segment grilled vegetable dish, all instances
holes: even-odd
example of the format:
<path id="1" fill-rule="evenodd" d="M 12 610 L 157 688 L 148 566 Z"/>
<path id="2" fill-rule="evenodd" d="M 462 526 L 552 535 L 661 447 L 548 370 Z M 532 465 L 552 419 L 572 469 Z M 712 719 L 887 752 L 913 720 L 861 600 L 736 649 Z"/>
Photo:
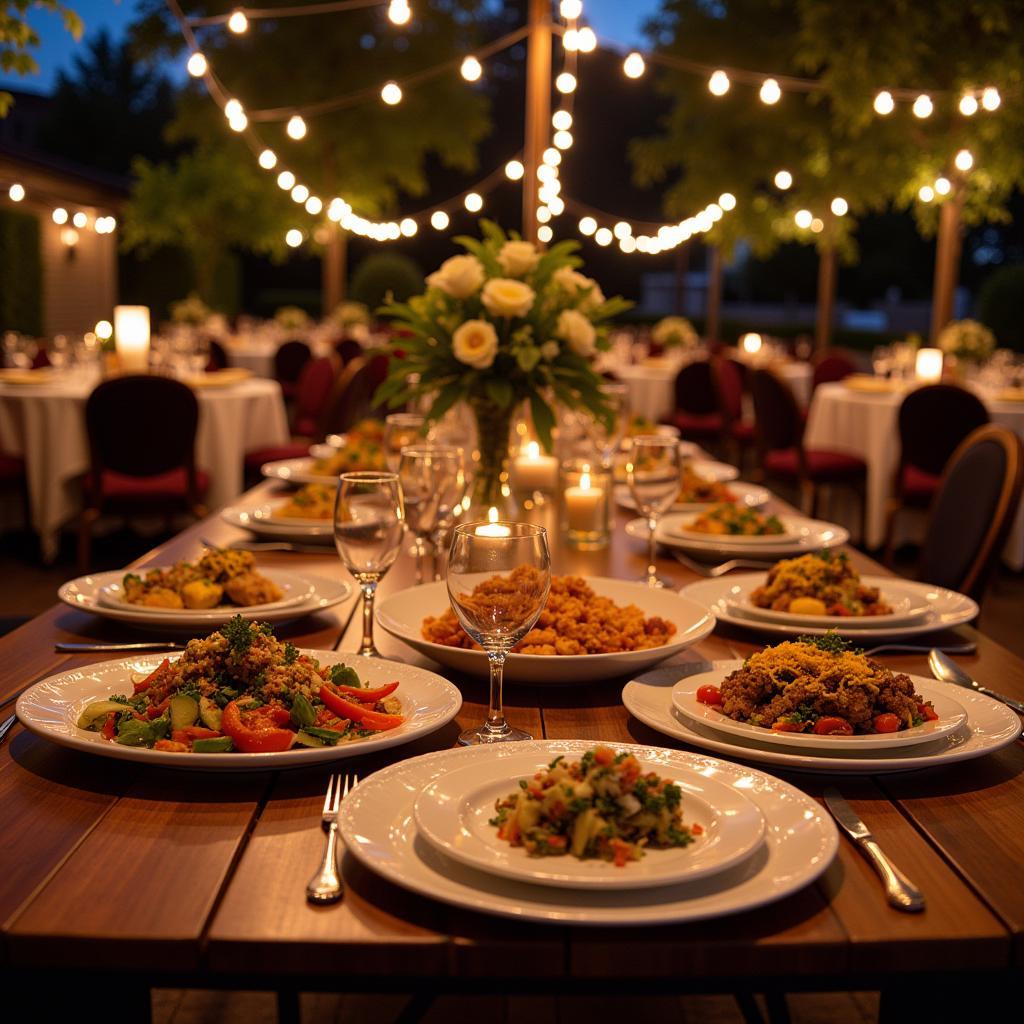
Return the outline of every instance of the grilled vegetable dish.
<path id="1" fill-rule="evenodd" d="M 299 489 L 289 500 L 274 510 L 274 515 L 279 518 L 298 519 L 311 519 L 321 521 L 333 520 L 335 489 L 321 484 L 308 484 Z"/>
<path id="2" fill-rule="evenodd" d="M 676 499 L 677 504 L 722 503 L 733 503 L 736 499 L 736 495 L 724 482 L 707 479 L 695 472 L 688 464 L 684 464 L 680 476 L 680 489 Z"/>
<path id="3" fill-rule="evenodd" d="M 345 434 L 345 445 L 326 457 L 313 462 L 313 472 L 329 476 L 334 476 L 346 472 L 382 470 L 386 468 L 386 462 L 383 444 L 384 426 L 379 420 L 366 419 L 359 422 Z"/>
<path id="4" fill-rule="evenodd" d="M 845 552 L 833 553 L 825 551 L 818 554 L 808 554 L 795 558 L 781 560 L 769 569 L 765 584 L 755 589 L 750 596 L 751 603 L 758 607 L 804 615 L 857 617 L 892 614 L 893 608 L 881 598 L 879 588 L 864 585 Z"/>
<path id="5" fill-rule="evenodd" d="M 782 522 L 774 515 L 765 515 L 750 508 L 729 504 L 719 504 L 701 514 L 684 526 L 687 531 L 724 536 L 770 536 L 781 535 L 785 532 Z"/>

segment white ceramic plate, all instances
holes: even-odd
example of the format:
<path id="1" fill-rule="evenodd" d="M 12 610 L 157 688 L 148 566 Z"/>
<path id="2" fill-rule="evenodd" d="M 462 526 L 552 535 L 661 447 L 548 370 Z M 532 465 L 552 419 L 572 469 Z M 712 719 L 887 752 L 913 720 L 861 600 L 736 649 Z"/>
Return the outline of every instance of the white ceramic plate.
<path id="1" fill-rule="evenodd" d="M 97 733 L 76 728 L 77 719 L 87 703 L 119 693 L 132 692 L 131 672 L 152 672 L 165 656 L 155 655 L 98 664 L 52 676 L 30 687 L 17 701 L 17 716 L 28 729 L 63 746 L 116 759 L 188 769 L 231 771 L 297 767 L 361 755 L 366 752 L 403 744 L 438 729 L 453 719 L 462 705 L 461 693 L 451 683 L 424 669 L 382 659 L 369 659 L 333 651 L 303 650 L 324 665 L 344 662 L 356 667 L 361 679 L 374 687 L 399 679 L 400 685 L 394 694 L 401 702 L 406 721 L 398 728 L 365 740 L 321 748 L 298 748 L 276 753 L 184 754 L 124 746 L 104 739 Z"/>
<path id="2" fill-rule="evenodd" d="M 698 535 L 683 535 L 679 530 L 693 516 L 670 513 L 659 521 L 656 538 L 659 543 L 669 547 L 678 547 L 700 554 L 729 557 L 744 557 L 756 553 L 756 557 L 763 557 L 800 554 L 840 546 L 848 541 L 849 532 L 838 525 L 797 516 L 783 518 L 788 530 L 794 533 L 793 539 L 764 538 L 764 542 L 754 545 L 743 543 L 743 539 L 730 536 L 714 537 Z M 647 540 L 647 523 L 641 519 L 629 521 L 626 528 L 627 534 L 635 538 Z"/>
<path id="3" fill-rule="evenodd" d="M 738 477 L 739 471 L 736 467 L 711 460 L 707 452 L 693 441 L 680 440 L 678 446 L 680 459 L 692 460 L 691 464 L 704 476 L 710 479 L 723 480 L 731 480 Z M 623 453 L 628 451 L 630 438 L 624 438 L 621 447 L 621 453 L 616 456 L 614 468 L 614 480 L 622 484 L 626 481 L 626 467 L 627 457 Z"/>
<path id="4" fill-rule="evenodd" d="M 309 581 L 292 573 L 260 568 L 259 572 L 278 586 L 284 593 L 284 597 L 277 601 L 248 606 L 244 609 L 257 617 L 306 603 L 313 597 L 314 587 Z M 124 598 L 123 572 L 118 579 L 99 587 L 99 601 L 107 607 L 137 611 L 144 608 L 150 611 L 155 610 L 146 606 L 128 603 Z M 156 609 L 178 619 L 183 616 L 192 616 L 197 612 L 210 612 L 215 619 L 221 619 L 225 613 L 236 614 L 243 608 L 233 605 L 226 605 L 211 609 L 166 608 Z M 144 577 L 147 569 L 137 574 Z"/>
<path id="5" fill-rule="evenodd" d="M 829 629 L 848 621 L 854 621 L 859 628 L 866 630 L 882 630 L 922 622 L 928 615 L 930 610 L 927 602 L 920 593 L 902 585 L 901 581 L 892 577 L 861 576 L 862 583 L 867 586 L 879 588 L 881 595 L 895 610 L 889 614 L 870 616 L 822 616 L 788 612 L 758 607 L 751 602 L 750 593 L 764 582 L 764 577 L 756 576 L 757 581 L 750 584 L 737 584 L 741 589 L 736 598 L 730 601 L 730 609 L 734 614 L 761 621 L 777 623 L 801 628 L 810 627 Z"/>
<path id="6" fill-rule="evenodd" d="M 120 583 L 124 575 L 124 570 L 80 577 L 63 584 L 58 591 L 59 599 L 71 607 L 141 627 L 161 627 L 167 629 L 213 628 L 228 621 L 236 615 L 249 619 L 272 622 L 282 622 L 329 608 L 343 601 L 351 595 L 352 589 L 348 582 L 309 575 L 301 578 L 313 588 L 310 597 L 301 603 L 267 611 L 263 607 L 243 608 L 227 607 L 208 610 L 165 610 L 127 605 L 112 607 L 101 601 L 101 591 L 107 586 Z"/>
<path id="7" fill-rule="evenodd" d="M 825 736 L 808 733 L 780 732 L 733 720 L 718 710 L 698 701 L 696 695 L 697 688 L 708 684 L 719 685 L 729 673 L 742 667 L 742 660 L 724 663 L 709 671 L 685 677 L 673 688 L 672 698 L 675 709 L 686 718 L 725 734 L 742 737 L 768 747 L 802 749 L 814 748 L 822 751 L 847 750 L 893 750 L 928 742 L 958 730 L 967 718 L 964 707 L 951 696 L 949 686 L 941 686 L 923 677 L 911 676 L 916 692 L 933 703 L 938 719 L 896 733 L 841 736 Z"/>
<path id="8" fill-rule="evenodd" d="M 861 624 L 859 620 L 851 618 L 838 618 L 829 627 L 767 622 L 738 612 L 737 605 L 743 594 L 764 581 L 764 574 L 758 573 L 729 575 L 723 578 L 697 581 L 682 588 L 681 593 L 708 609 L 718 620 L 766 634 L 789 637 L 799 633 L 822 636 L 831 628 L 846 638 L 874 643 L 881 638 L 904 638 L 928 633 L 973 621 L 978 616 L 978 606 L 971 598 L 956 592 L 918 582 L 893 578 L 893 583 L 885 582 L 885 586 L 896 585 L 909 594 L 914 603 L 924 602 L 929 610 L 920 621 L 879 629 Z"/>
<path id="9" fill-rule="evenodd" d="M 742 481 L 729 481 L 729 488 L 735 496 L 735 503 L 750 508 L 759 508 L 770 500 L 771 494 L 767 488 Z M 614 497 L 619 506 L 636 511 L 636 505 L 628 485 L 617 485 L 614 490 Z M 700 513 L 717 502 L 674 503 L 671 511 L 683 513 Z"/>
<path id="10" fill-rule="evenodd" d="M 313 471 L 315 459 L 311 457 L 278 460 L 265 463 L 261 466 L 261 473 L 265 478 L 281 480 L 296 485 L 315 483 L 333 487 L 337 485 L 338 475 L 330 475 L 320 474 Z"/>
<path id="11" fill-rule="evenodd" d="M 222 510 L 221 518 L 230 525 L 247 530 L 257 536 L 283 540 L 322 542 L 326 545 L 333 545 L 334 537 L 332 520 L 304 520 L 275 517 L 274 511 L 282 502 L 276 502 L 242 506 L 230 506 Z"/>
<path id="12" fill-rule="evenodd" d="M 682 539 L 689 543 L 736 546 L 742 548 L 793 543 L 800 538 L 800 522 L 789 517 L 778 517 L 783 529 L 781 533 L 770 535 L 715 535 L 700 531 L 693 527 L 697 517 L 692 514 L 675 516 L 668 522 L 663 522 L 660 526 L 674 537 Z"/>
<path id="13" fill-rule="evenodd" d="M 767 748 L 745 738 L 728 736 L 683 717 L 676 712 L 672 700 L 673 687 L 687 670 L 698 671 L 708 667 L 705 663 L 692 666 L 666 666 L 655 669 L 628 683 L 622 693 L 623 702 L 633 716 L 656 731 L 693 746 L 775 768 L 831 774 L 884 774 L 929 768 L 984 756 L 1014 742 L 1021 735 L 1021 720 L 1008 707 L 973 691 L 946 684 L 966 710 L 968 721 L 958 730 L 927 745 L 915 746 L 901 750 L 832 752 Z"/>
<path id="14" fill-rule="evenodd" d="M 581 889 L 638 889 L 674 884 L 723 871 L 745 859 L 761 844 L 765 822 L 759 810 L 737 790 L 696 773 L 684 760 L 668 769 L 663 763 L 641 762 L 643 772 L 655 772 L 681 787 L 684 824 L 700 824 L 703 833 L 685 848 L 648 849 L 640 860 L 621 867 L 598 859 L 580 860 L 573 856 L 531 857 L 523 847 L 514 847 L 497 836 L 497 828 L 489 824 L 497 801 L 518 790 L 518 781 L 546 768 L 549 763 L 534 750 L 516 756 L 510 756 L 486 767 L 474 764 L 451 770 L 425 787 L 414 804 L 416 826 L 421 836 L 454 860 L 492 874 L 538 884 Z"/>
<path id="15" fill-rule="evenodd" d="M 586 581 L 597 594 L 609 597 L 621 606 L 637 604 L 647 617 L 658 616 L 674 623 L 677 630 L 671 642 L 656 648 L 618 653 L 557 656 L 509 654 L 505 666 L 505 680 L 509 682 L 559 685 L 594 681 L 642 671 L 704 639 L 714 629 L 715 619 L 701 608 L 670 590 L 649 588 L 644 584 L 594 576 Z M 488 661 L 484 652 L 446 646 L 425 640 L 421 631 L 423 619 L 428 615 L 439 616 L 450 606 L 446 583 L 437 582 L 405 589 L 388 597 L 377 607 L 376 620 L 384 630 L 440 664 L 460 672 L 486 679 L 489 673 Z"/>
<path id="16" fill-rule="evenodd" d="M 689 770 L 735 789 L 757 805 L 767 825 L 764 843 L 751 856 L 732 868 L 707 878 L 645 890 L 568 891 L 494 876 L 457 863 L 425 842 L 416 829 L 413 806 L 422 789 L 455 767 L 488 766 L 507 757 L 534 752 L 545 762 L 559 755 L 576 758 L 594 745 L 594 741 L 570 740 L 473 747 L 428 754 L 393 764 L 363 781 L 342 804 L 338 823 L 349 853 L 369 869 L 396 885 L 448 904 L 515 919 L 564 924 L 638 926 L 708 919 L 740 912 L 782 899 L 812 883 L 830 864 L 838 848 L 838 831 L 820 805 L 796 788 L 759 771 L 704 756 L 636 745 L 614 744 L 616 750 L 633 752 L 639 759 L 665 766 L 685 765 Z"/>

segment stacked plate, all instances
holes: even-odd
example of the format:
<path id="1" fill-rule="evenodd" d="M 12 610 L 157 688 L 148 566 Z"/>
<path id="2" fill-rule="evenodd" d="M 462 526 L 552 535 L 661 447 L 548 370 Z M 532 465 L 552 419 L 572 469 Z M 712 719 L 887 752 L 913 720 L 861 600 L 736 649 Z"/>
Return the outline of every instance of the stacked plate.
<path id="1" fill-rule="evenodd" d="M 575 760 L 595 745 L 592 741 L 573 740 L 508 744 L 443 751 L 396 763 L 368 777 L 343 803 L 338 822 L 350 854 L 369 869 L 401 887 L 456 906 L 523 920 L 590 925 L 643 925 L 705 919 L 744 911 L 779 899 L 808 885 L 829 866 L 838 845 L 835 827 L 816 802 L 788 784 L 763 773 L 712 758 L 667 749 L 617 744 L 614 749 L 634 753 L 644 771 L 652 771 L 680 785 L 684 821 L 702 825 L 702 833 L 690 847 L 647 851 L 641 859 L 619 867 L 601 860 L 579 860 L 571 856 L 535 858 L 499 839 L 491 822 L 495 801 L 518 790 L 518 784 L 560 756 Z"/>
<path id="2" fill-rule="evenodd" d="M 221 513 L 221 518 L 230 525 L 246 530 L 257 536 L 275 540 L 318 543 L 333 545 L 334 541 L 333 523 L 331 519 L 309 519 L 281 516 L 278 510 L 287 502 L 277 501 L 225 507 Z"/>
<path id="3" fill-rule="evenodd" d="M 938 719 L 897 733 L 856 736 L 828 736 L 778 732 L 736 721 L 697 700 L 697 690 L 704 685 L 718 685 L 732 672 L 742 667 L 742 661 L 730 661 L 684 669 L 666 667 L 630 681 L 623 690 L 623 703 L 636 718 L 657 731 L 691 745 L 779 768 L 835 774 L 876 774 L 915 770 L 983 756 L 1015 741 L 1022 731 L 1019 717 L 1006 706 L 977 692 L 911 675 L 915 691 L 934 706 Z"/>

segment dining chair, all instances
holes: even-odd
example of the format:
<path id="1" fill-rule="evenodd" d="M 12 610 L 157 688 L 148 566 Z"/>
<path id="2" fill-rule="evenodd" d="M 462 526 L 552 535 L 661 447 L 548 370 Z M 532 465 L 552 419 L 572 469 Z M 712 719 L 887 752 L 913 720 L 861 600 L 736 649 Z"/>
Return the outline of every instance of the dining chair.
<path id="1" fill-rule="evenodd" d="M 215 339 L 211 338 L 209 342 L 209 359 L 206 368 L 206 372 L 212 372 L 224 369 L 230 365 L 227 352 L 223 345 Z"/>
<path id="2" fill-rule="evenodd" d="M 196 468 L 194 451 L 199 411 L 197 398 L 191 389 L 175 379 L 152 375 L 128 375 L 104 381 L 93 390 L 86 403 L 85 415 L 91 462 L 84 481 L 83 508 L 79 521 L 78 560 L 82 573 L 89 569 L 93 525 L 104 512 L 129 516 L 140 513 L 159 514 L 169 519 L 174 512 L 185 512 L 200 518 L 207 513 L 200 500 L 210 485 L 208 474 Z"/>
<path id="3" fill-rule="evenodd" d="M 331 394 L 325 406 L 318 433 L 322 436 L 332 433 L 343 433 L 363 418 L 382 417 L 387 413 L 387 408 L 374 402 L 375 392 L 387 375 L 388 357 L 381 355 L 365 355 L 352 360 L 346 365 L 336 380 Z"/>
<path id="4" fill-rule="evenodd" d="M 277 350 L 274 357 L 274 379 L 278 381 L 286 399 L 292 399 L 296 395 L 299 376 L 303 367 L 312 357 L 310 346 L 302 340 L 289 340 L 282 343 Z"/>
<path id="5" fill-rule="evenodd" d="M 361 344 L 353 338 L 344 337 L 335 345 L 335 350 L 343 366 L 363 354 L 363 348 Z"/>
<path id="6" fill-rule="evenodd" d="M 895 531 L 895 522 L 900 512 L 908 506 L 926 510 L 939 489 L 944 468 L 955 449 L 973 430 L 989 422 L 989 415 L 983 403 L 971 392 L 959 386 L 939 383 L 920 387 L 907 394 L 900 406 L 898 416 L 900 455 L 892 489 L 892 496 L 887 503 L 884 560 L 887 565 L 892 565 Z"/>
<path id="7" fill-rule="evenodd" d="M 861 510 L 860 537 L 865 538 L 867 466 L 863 460 L 847 453 L 832 450 L 806 448 L 803 443 L 804 422 L 798 403 L 790 387 L 768 369 L 755 369 L 751 375 L 750 382 L 755 414 L 755 436 L 762 477 L 777 479 L 798 486 L 803 512 L 813 516 L 817 513 L 820 486 L 845 486 L 857 495 Z"/>
<path id="8" fill-rule="evenodd" d="M 695 360 L 682 367 L 676 377 L 674 386 L 675 398 L 675 409 L 670 418 L 670 422 L 679 429 L 683 438 L 701 441 L 717 441 L 722 437 L 724 423 L 714 374 L 710 360 Z"/>
<path id="9" fill-rule="evenodd" d="M 3 438 L 0 436 L 0 494 L 7 494 L 17 492 L 21 500 L 26 530 L 31 527 L 31 510 L 27 476 L 27 465 L 23 457 L 4 451 Z"/>
<path id="10" fill-rule="evenodd" d="M 737 360 L 724 356 L 711 359 L 719 406 L 723 421 L 723 431 L 725 443 L 737 466 L 742 466 L 744 452 L 755 443 L 754 424 L 743 419 L 743 398 L 746 380 L 746 367 Z"/>
<path id="11" fill-rule="evenodd" d="M 841 349 L 823 349 L 815 354 L 812 360 L 812 391 L 821 384 L 841 381 L 857 371 L 857 365 L 851 356 Z"/>
<path id="12" fill-rule="evenodd" d="M 938 491 L 930 507 L 928 526 L 920 557 L 918 575 L 921 580 L 967 594 L 980 604 L 1019 508 L 1024 481 L 1024 445 L 1015 433 L 1003 427 L 987 424 L 975 429 L 959 444 L 947 462 Z"/>

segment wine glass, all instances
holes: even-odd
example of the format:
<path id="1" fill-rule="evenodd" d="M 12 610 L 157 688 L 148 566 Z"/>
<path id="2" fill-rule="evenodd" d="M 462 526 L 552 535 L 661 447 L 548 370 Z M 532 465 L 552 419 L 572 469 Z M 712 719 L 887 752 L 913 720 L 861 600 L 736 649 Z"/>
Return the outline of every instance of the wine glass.
<path id="1" fill-rule="evenodd" d="M 378 584 L 399 555 L 404 530 L 405 512 L 401 486 L 397 474 L 363 471 L 340 474 L 334 512 L 334 531 L 336 547 L 343 564 L 356 581 L 362 591 L 363 635 L 358 655 L 380 657 L 373 640 L 373 609 L 375 593 Z"/>
<path id="2" fill-rule="evenodd" d="M 629 389 L 626 384 L 619 382 L 608 382 L 601 385 L 600 389 L 612 411 L 613 418 L 611 428 L 602 420 L 595 417 L 586 422 L 587 431 L 600 456 L 602 465 L 610 469 L 628 428 L 629 413 L 628 409 Z"/>
<path id="3" fill-rule="evenodd" d="M 488 715 L 485 724 L 460 734 L 459 742 L 468 745 L 531 739 L 529 734 L 511 727 L 505 720 L 502 701 L 503 668 L 507 654 L 532 629 L 546 603 L 551 577 L 547 532 L 543 527 L 519 523 L 498 521 L 461 524 L 455 527 L 447 572 L 447 586 L 451 604 L 463 628 L 486 651 L 490 669 L 490 695 Z"/>
<path id="4" fill-rule="evenodd" d="M 406 508 L 407 523 L 415 536 L 414 550 L 418 585 L 424 582 L 425 561 L 428 554 L 437 557 L 437 549 L 431 537 L 443 515 L 450 515 L 454 503 L 460 501 L 465 488 L 461 449 L 449 445 L 407 445 L 401 449 L 398 472 Z M 457 500 L 452 498 L 458 490 Z"/>
<path id="5" fill-rule="evenodd" d="M 424 416 L 416 413 L 403 413 L 392 413 L 386 417 L 383 446 L 388 467 L 391 472 L 398 472 L 401 448 L 414 444 L 421 438 Z"/>
<path id="6" fill-rule="evenodd" d="M 677 438 L 660 435 L 639 435 L 633 438 L 627 460 L 627 480 L 637 509 L 646 517 L 649 531 L 647 573 L 641 580 L 652 587 L 671 586 L 671 582 L 658 577 L 655 561 L 656 542 L 655 537 L 658 520 L 671 507 L 677 496 L 680 484 L 680 464 L 679 443 Z"/>

